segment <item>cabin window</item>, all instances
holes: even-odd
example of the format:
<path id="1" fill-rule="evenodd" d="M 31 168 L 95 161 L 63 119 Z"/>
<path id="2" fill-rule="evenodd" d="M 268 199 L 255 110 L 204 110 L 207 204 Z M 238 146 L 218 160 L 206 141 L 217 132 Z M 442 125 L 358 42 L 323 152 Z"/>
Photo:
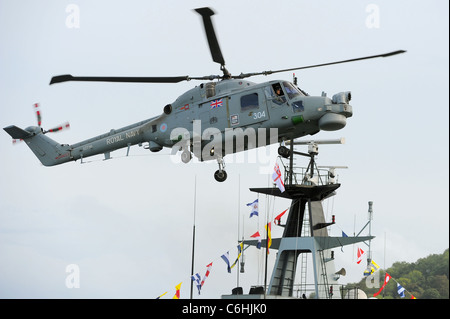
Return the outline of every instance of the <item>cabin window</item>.
<path id="1" fill-rule="evenodd" d="M 258 95 L 257 93 L 253 93 L 251 94 L 245 95 L 241 97 L 241 111 L 245 111 L 257 108 L 259 108 L 259 102 Z"/>

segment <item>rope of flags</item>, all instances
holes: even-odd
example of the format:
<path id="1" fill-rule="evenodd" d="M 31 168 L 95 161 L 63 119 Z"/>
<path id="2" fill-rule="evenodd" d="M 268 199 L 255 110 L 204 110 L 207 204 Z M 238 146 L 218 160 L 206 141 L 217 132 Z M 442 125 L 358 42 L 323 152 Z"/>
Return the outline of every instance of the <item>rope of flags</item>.
<path id="1" fill-rule="evenodd" d="M 237 246 L 237 256 L 233 263 L 231 263 L 230 254 L 230 250 L 221 255 L 220 258 L 225 262 L 227 269 L 226 267 L 228 273 L 231 273 L 233 268 L 235 267 L 239 260 L 244 250 L 251 246 L 249 245 L 244 248 L 244 241 L 241 241 Z M 190 276 L 190 280 L 194 281 L 196 287 L 198 291 L 199 296 L 206 280 L 210 274 L 212 269 L 213 261 L 206 266 L 206 271 L 203 277 L 198 272 Z M 254 216 L 259 216 L 259 200 L 257 199 L 251 203 L 245 204 L 251 208 L 250 217 L 251 218 Z M 272 241 L 272 236 L 271 232 L 272 226 L 272 222 L 270 222 L 265 225 L 267 236 L 267 254 L 269 254 L 269 249 L 271 245 Z M 274 218 L 273 223 L 280 226 L 282 216 L 286 213 L 289 208 L 287 208 L 279 214 Z M 180 294 L 181 286 L 183 282 L 181 282 L 175 286 L 175 293 L 172 299 L 180 299 Z M 250 237 L 258 240 L 257 249 L 261 249 L 261 236 L 259 230 L 251 236 Z M 155 299 L 159 299 L 169 293 L 169 291 L 167 291 L 162 294 Z"/>
<path id="2" fill-rule="evenodd" d="M 230 256 L 228 251 L 220 256 L 222 260 L 226 263 L 228 273 L 231 273 L 231 269 L 237 264 L 243 251 L 249 247 L 249 244 L 245 249 L 243 246 L 244 242 L 242 241 L 237 247 L 238 253 L 237 257 L 233 264 L 230 264 Z M 204 284 L 211 271 L 213 262 L 212 262 L 206 266 L 207 268 L 206 272 L 202 279 L 199 273 L 191 275 L 190 279 L 195 282 L 199 295 Z M 282 175 L 278 164 L 276 163 L 274 167 L 274 171 L 272 175 L 272 182 L 278 187 L 281 192 L 285 191 Z M 254 216 L 259 216 L 258 205 L 259 207 L 259 201 L 257 198 L 256 200 L 246 205 L 251 207 L 250 218 Z M 267 254 L 269 254 L 269 249 L 272 243 L 271 228 L 271 221 L 265 225 L 267 237 Z M 259 240 L 256 247 L 260 250 L 261 246 L 261 236 L 258 230 L 256 233 L 249 237 Z M 172 299 L 179 299 L 182 282 L 175 286 L 175 293 Z M 280 225 L 281 221 L 281 217 L 285 214 L 288 209 L 287 209 L 275 217 L 274 222 L 275 224 Z M 168 293 L 167 291 L 155 299 L 159 299 Z"/>
<path id="3" fill-rule="evenodd" d="M 191 276 L 191 278 L 196 284 L 198 290 L 198 294 L 200 295 L 201 289 L 203 286 L 205 282 L 205 281 L 209 275 L 212 267 L 213 262 L 212 262 L 206 266 L 207 268 L 206 272 L 202 279 L 201 278 L 198 272 L 196 274 Z"/>
<path id="4" fill-rule="evenodd" d="M 384 283 L 383 284 L 378 292 L 374 293 L 374 297 L 378 296 L 380 294 L 387 284 L 391 279 L 395 281 L 397 285 L 397 292 L 400 296 L 402 298 L 406 298 L 405 291 L 412 297 L 409 299 L 417 299 L 413 294 L 408 291 L 403 287 L 390 275 L 386 272 L 385 275 Z"/>
<path id="5" fill-rule="evenodd" d="M 219 257 L 225 262 L 227 268 L 227 272 L 231 273 L 233 269 L 238 262 L 244 250 L 251 246 L 249 245 L 244 248 L 244 241 L 241 241 L 237 246 L 237 256 L 234 262 L 231 265 L 230 258 L 230 251 L 226 252 Z M 411 299 L 417 299 L 395 280 L 391 275 L 386 272 L 383 284 L 380 288 L 378 292 L 374 293 L 374 297 L 378 296 L 383 290 L 387 284 L 391 279 L 395 281 L 397 285 L 397 291 L 401 298 L 406 297 L 405 292 L 411 295 Z M 202 278 L 198 272 L 189 278 L 195 282 L 199 295 L 201 294 L 201 290 L 212 269 L 213 262 L 210 262 L 206 267 L 206 272 Z M 371 260 L 364 272 L 364 276 L 368 276 L 380 269 L 380 266 L 373 260 Z M 264 225 L 267 236 L 267 254 L 269 254 L 269 249 L 272 242 L 271 229 L 272 221 Z M 251 207 L 250 218 L 254 216 L 259 216 L 259 210 L 258 208 L 259 200 L 257 199 L 251 203 L 245 204 L 250 207 Z M 279 214 L 273 219 L 273 223 L 276 225 L 281 225 L 281 219 L 289 208 L 287 208 Z M 253 235 L 249 236 L 258 240 L 256 247 L 257 249 L 261 249 L 261 240 L 262 236 L 258 230 Z M 357 250 L 357 264 L 360 264 L 365 254 L 364 250 L 358 247 Z M 172 299 L 180 299 L 180 293 L 182 282 L 175 286 L 175 293 Z M 156 298 L 159 299 L 168 293 L 167 291 Z"/>
<path id="6" fill-rule="evenodd" d="M 237 249 L 238 251 L 237 256 L 233 264 L 230 264 L 230 254 L 228 251 L 219 257 L 225 262 L 227 268 L 227 272 L 231 273 L 232 268 L 237 264 L 244 250 L 248 248 L 250 245 L 244 248 L 244 240 L 238 244 Z M 191 275 L 190 279 L 195 282 L 199 295 L 204 284 L 211 271 L 213 262 L 212 262 L 206 266 L 207 269 L 205 274 L 202 279 L 199 273 Z M 285 187 L 282 179 L 282 175 L 278 164 L 276 162 L 272 176 L 272 181 L 281 192 L 285 192 Z M 267 242 L 266 253 L 268 256 L 272 241 L 272 222 L 267 222 L 264 227 L 266 232 Z M 257 199 L 252 202 L 245 205 L 251 208 L 249 219 L 255 216 L 259 216 L 259 199 Z M 281 225 L 281 219 L 290 207 L 289 207 L 273 218 L 273 223 L 276 225 Z M 257 239 L 256 249 L 261 249 L 261 245 L 262 237 L 259 231 L 258 231 L 249 237 Z M 180 299 L 181 282 L 175 286 L 175 293 L 172 299 Z M 168 291 L 157 297 L 159 299 L 168 293 Z M 347 236 L 342 230 L 342 236 L 347 237 Z M 374 267 L 378 268 L 380 267 L 374 263 Z"/>
<path id="7" fill-rule="evenodd" d="M 411 297 L 410 299 L 417 299 L 413 295 L 398 283 L 398 281 L 396 280 L 390 275 L 386 272 L 385 271 L 385 276 L 383 284 L 377 292 L 373 294 L 374 297 L 378 296 L 383 290 L 387 284 L 391 279 L 395 281 L 397 285 L 397 291 L 401 298 L 405 298 L 406 297 L 405 292 L 409 292 L 407 293 L 412 296 Z M 372 260 L 371 260 L 369 265 L 368 265 L 366 270 L 364 270 L 364 276 L 368 276 L 372 274 L 380 268 L 380 266 Z M 365 253 L 362 249 L 358 247 L 357 250 L 357 265 L 358 263 L 359 265 L 362 260 L 363 255 L 365 255 Z"/>
<path id="8" fill-rule="evenodd" d="M 219 257 L 225 262 L 227 268 L 227 272 L 231 273 L 232 268 L 237 264 L 244 250 L 248 248 L 250 245 L 244 248 L 244 240 L 238 244 L 237 249 L 238 251 L 237 256 L 233 264 L 230 264 L 230 255 L 228 251 Z M 190 278 L 195 284 L 198 290 L 198 295 L 200 295 L 203 286 L 211 271 L 213 262 L 210 262 L 206 267 L 206 272 L 202 278 L 199 273 L 190 276 Z M 392 279 L 397 283 L 397 291 L 401 298 L 405 298 L 405 292 L 411 295 L 411 299 L 417 299 L 403 287 L 390 275 L 386 271 L 383 285 L 380 288 L 378 292 L 374 293 L 374 297 L 378 296 L 383 290 L 389 281 Z M 285 191 L 284 183 L 281 177 L 281 170 L 276 162 L 272 176 L 272 180 L 282 193 Z M 252 202 L 245 205 L 251 208 L 249 219 L 255 216 L 259 216 L 259 199 L 257 199 Z M 265 226 L 267 241 L 266 254 L 268 255 L 272 243 L 271 226 L 272 222 L 268 222 Z M 371 259 L 364 272 L 364 276 L 368 276 L 372 274 L 381 267 Z M 258 241 L 256 247 L 257 249 L 261 249 L 261 243 L 262 237 L 259 230 L 249 237 L 259 240 Z M 179 284 L 175 286 L 175 293 L 172 299 L 180 299 L 182 281 Z M 289 207 L 274 218 L 273 223 L 276 225 L 281 225 L 281 218 L 289 208 Z M 362 249 L 358 247 L 357 252 L 357 264 L 360 264 L 365 253 Z M 167 294 L 170 291 L 166 291 L 155 299 L 159 299 Z M 342 229 L 342 237 L 348 237 Z"/>

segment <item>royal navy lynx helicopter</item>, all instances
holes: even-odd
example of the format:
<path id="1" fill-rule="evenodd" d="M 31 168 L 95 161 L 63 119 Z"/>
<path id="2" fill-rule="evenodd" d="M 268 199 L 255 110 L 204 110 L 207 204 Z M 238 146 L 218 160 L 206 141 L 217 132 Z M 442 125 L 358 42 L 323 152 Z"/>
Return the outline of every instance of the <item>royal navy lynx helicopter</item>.
<path id="1" fill-rule="evenodd" d="M 50 84 L 72 81 L 89 81 L 155 83 L 178 83 L 182 81 L 200 80 L 205 82 L 184 93 L 173 102 L 165 106 L 161 115 L 118 129 L 113 129 L 109 132 L 72 145 L 61 144 L 49 138 L 46 133 L 59 131 L 70 126 L 66 124 L 50 130 L 41 129 L 41 113 L 37 110 L 38 126 L 32 126 L 22 129 L 14 125 L 3 128 L 12 138 L 24 140 L 44 166 L 52 166 L 83 159 L 95 155 L 104 154 L 105 159 L 110 159 L 110 152 L 127 147 L 127 156 L 131 145 L 143 146 L 153 152 L 157 152 L 166 147 L 176 152 L 181 151 L 181 159 L 185 164 L 192 159 L 192 155 L 198 157 L 200 161 L 217 160 L 219 167 L 214 176 L 217 181 L 224 182 L 227 176 L 223 159 L 225 155 L 257 147 L 280 142 L 279 152 L 281 156 L 288 149 L 282 145 L 284 141 L 315 134 L 321 130 L 330 131 L 338 130 L 346 126 L 346 119 L 352 116 L 351 92 L 340 92 L 330 98 L 323 94 L 319 96 L 310 96 L 298 87 L 296 81 L 275 80 L 259 84 L 244 80 L 252 76 L 271 74 L 390 56 L 406 52 L 402 50 L 382 54 L 314 65 L 270 71 L 233 75 L 226 69 L 224 60 L 211 19 L 215 12 L 209 8 L 199 8 L 194 10 L 201 16 L 213 61 L 220 64 L 221 75 L 212 75 L 197 77 L 186 76 L 164 77 L 102 77 L 62 75 L 52 77 Z"/>

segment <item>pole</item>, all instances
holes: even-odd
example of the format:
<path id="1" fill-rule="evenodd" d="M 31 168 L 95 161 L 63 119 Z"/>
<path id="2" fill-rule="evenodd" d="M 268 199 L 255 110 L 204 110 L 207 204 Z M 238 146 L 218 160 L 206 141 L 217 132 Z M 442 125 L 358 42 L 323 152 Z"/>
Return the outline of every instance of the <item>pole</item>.
<path id="1" fill-rule="evenodd" d="M 238 232 L 237 241 L 239 244 L 240 226 L 240 173 L 238 176 Z M 237 287 L 239 287 L 239 277 L 240 271 L 239 266 L 239 259 L 237 262 Z"/>
<path id="2" fill-rule="evenodd" d="M 191 276 L 195 275 L 194 274 L 194 266 L 195 246 L 195 231 L 196 211 L 196 176 L 195 174 L 194 189 L 194 206 L 193 230 L 192 249 L 192 254 L 191 261 L 192 259 L 191 266 Z M 191 279 L 190 288 L 190 299 L 193 299 L 193 282 Z"/>
<path id="3" fill-rule="evenodd" d="M 290 145 L 290 150 L 289 167 L 289 186 L 292 186 L 293 172 L 293 162 L 294 148 L 294 144 L 292 139 L 291 138 Z"/>
<path id="4" fill-rule="evenodd" d="M 384 265 L 383 268 L 386 269 L 386 230 L 384 233 L 384 263 L 383 261 Z"/>
<path id="5" fill-rule="evenodd" d="M 369 201 L 368 204 L 369 208 L 368 209 L 369 229 L 369 236 L 371 236 L 371 228 L 373 217 L 373 201 Z M 369 249 L 368 264 L 368 268 L 372 260 L 371 242 L 371 239 L 369 239 Z"/>
<path id="6" fill-rule="evenodd" d="M 269 237 L 268 233 L 269 229 L 268 225 L 269 213 L 269 206 L 267 206 L 266 211 L 266 222 L 265 226 L 266 230 L 266 242 L 265 261 L 264 280 L 264 299 L 266 299 L 267 293 L 267 271 L 268 257 L 269 247 L 268 249 L 269 241 Z"/>
<path id="7" fill-rule="evenodd" d="M 267 291 L 267 271 L 268 253 L 268 240 L 269 242 L 268 235 L 268 224 L 267 222 L 266 224 L 266 244 L 265 261 L 265 271 L 264 288 L 264 299 L 266 299 Z M 266 223 L 267 221 L 267 219 L 266 218 Z"/>

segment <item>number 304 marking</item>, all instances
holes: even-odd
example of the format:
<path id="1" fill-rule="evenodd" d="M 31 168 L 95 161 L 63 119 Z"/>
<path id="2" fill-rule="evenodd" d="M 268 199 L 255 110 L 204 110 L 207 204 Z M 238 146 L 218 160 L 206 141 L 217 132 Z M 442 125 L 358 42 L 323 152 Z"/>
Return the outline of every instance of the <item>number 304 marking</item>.
<path id="1" fill-rule="evenodd" d="M 265 112 L 265 111 L 261 112 L 257 112 L 253 113 L 253 119 L 260 119 L 266 117 Z"/>

